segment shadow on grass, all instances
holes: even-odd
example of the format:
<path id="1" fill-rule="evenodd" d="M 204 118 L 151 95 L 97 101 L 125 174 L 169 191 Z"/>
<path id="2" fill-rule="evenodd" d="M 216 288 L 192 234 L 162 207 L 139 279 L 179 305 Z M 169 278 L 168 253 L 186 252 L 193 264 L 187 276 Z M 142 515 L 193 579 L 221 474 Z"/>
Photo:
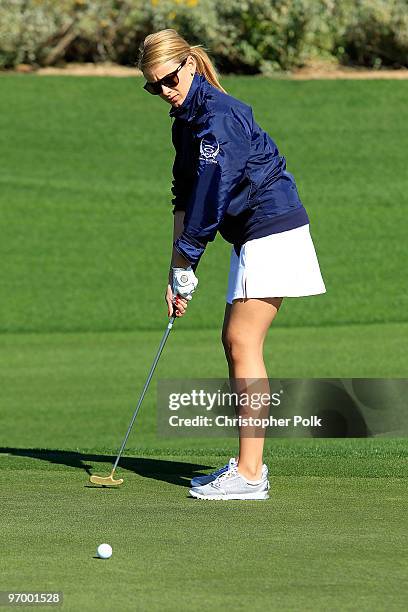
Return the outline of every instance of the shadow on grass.
<path id="1" fill-rule="evenodd" d="M 140 458 L 122 457 L 118 467 L 118 471 L 122 468 L 133 472 L 141 476 L 182 486 L 190 486 L 190 480 L 193 476 L 202 475 L 202 470 L 206 470 L 214 466 L 185 462 L 161 460 L 149 458 Z M 44 449 L 23 449 L 0 447 L 0 454 L 5 454 L 36 459 L 83 470 L 90 476 L 94 471 L 93 463 L 114 463 L 116 456 L 106 455 L 89 454 L 72 451 L 67 451 Z M 101 475 L 108 475 L 108 470 Z M 119 477 L 118 473 L 114 477 Z"/>

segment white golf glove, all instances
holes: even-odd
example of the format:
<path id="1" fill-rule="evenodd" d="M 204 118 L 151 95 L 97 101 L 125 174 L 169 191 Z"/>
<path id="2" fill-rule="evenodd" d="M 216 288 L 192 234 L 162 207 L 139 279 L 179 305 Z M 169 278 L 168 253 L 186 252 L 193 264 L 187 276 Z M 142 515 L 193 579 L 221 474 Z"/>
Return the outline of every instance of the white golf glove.
<path id="1" fill-rule="evenodd" d="M 172 267 L 173 277 L 173 288 L 172 286 L 173 296 L 175 296 L 178 294 L 182 297 L 188 300 L 192 300 L 192 294 L 195 290 L 198 284 L 198 279 L 195 274 L 191 266 L 187 267 L 189 268 Z"/>

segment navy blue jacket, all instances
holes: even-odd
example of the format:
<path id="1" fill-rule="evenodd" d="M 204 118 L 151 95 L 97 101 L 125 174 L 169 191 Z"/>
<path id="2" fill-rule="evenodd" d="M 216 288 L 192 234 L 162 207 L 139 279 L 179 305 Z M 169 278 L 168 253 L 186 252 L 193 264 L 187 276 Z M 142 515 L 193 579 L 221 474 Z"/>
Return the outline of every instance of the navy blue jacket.
<path id="1" fill-rule="evenodd" d="M 172 127 L 172 139 L 176 152 L 173 168 L 172 194 L 173 214 L 177 210 L 185 210 L 184 231 L 174 242 L 174 247 L 196 268 L 208 242 L 213 241 L 218 230 L 224 239 L 234 245 L 235 252 L 239 254 L 241 246 L 248 240 L 292 229 L 309 223 L 308 215 L 299 197 L 294 178 L 286 169 L 285 157 L 280 156 L 277 146 L 267 133 L 256 123 L 250 106 L 212 86 L 204 76 L 196 72 L 186 97 L 181 105 L 170 110 L 169 115 L 175 118 Z"/>

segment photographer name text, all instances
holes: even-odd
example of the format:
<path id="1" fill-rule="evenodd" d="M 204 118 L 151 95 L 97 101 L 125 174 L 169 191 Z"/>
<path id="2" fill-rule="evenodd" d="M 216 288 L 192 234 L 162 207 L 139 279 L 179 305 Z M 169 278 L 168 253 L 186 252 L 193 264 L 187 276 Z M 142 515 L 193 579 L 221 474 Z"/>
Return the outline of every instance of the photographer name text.
<path id="1" fill-rule="evenodd" d="M 177 415 L 171 415 L 168 420 L 171 427 L 241 427 L 273 427 L 277 428 L 300 427 L 321 427 L 321 423 L 322 419 L 317 417 L 316 415 L 312 415 L 306 418 L 298 415 L 288 418 L 277 418 L 272 415 L 263 418 L 255 417 L 229 417 L 224 415 L 220 415 L 216 417 L 212 417 L 200 415 L 190 418 L 180 417 Z"/>

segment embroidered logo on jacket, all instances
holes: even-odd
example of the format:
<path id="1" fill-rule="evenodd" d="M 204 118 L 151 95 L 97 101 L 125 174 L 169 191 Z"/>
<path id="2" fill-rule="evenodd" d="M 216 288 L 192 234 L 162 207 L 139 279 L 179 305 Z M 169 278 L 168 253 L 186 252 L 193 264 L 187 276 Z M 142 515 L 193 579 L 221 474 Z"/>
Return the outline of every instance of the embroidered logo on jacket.
<path id="1" fill-rule="evenodd" d="M 219 144 L 215 137 L 211 139 L 211 136 L 207 136 L 200 141 L 200 154 L 199 159 L 207 162 L 208 163 L 219 163 L 215 158 L 218 154 L 220 149 Z"/>

